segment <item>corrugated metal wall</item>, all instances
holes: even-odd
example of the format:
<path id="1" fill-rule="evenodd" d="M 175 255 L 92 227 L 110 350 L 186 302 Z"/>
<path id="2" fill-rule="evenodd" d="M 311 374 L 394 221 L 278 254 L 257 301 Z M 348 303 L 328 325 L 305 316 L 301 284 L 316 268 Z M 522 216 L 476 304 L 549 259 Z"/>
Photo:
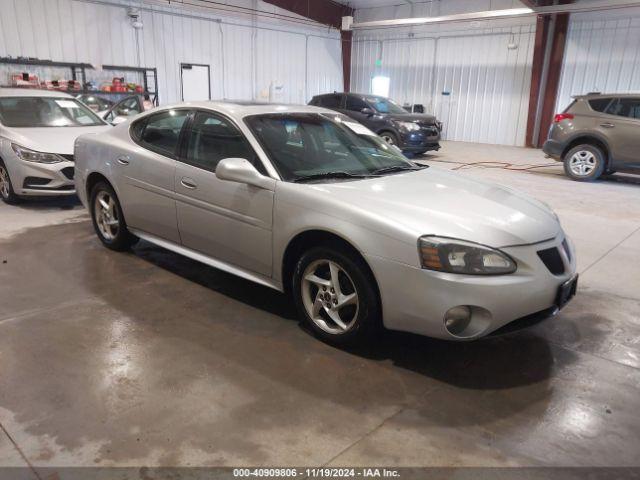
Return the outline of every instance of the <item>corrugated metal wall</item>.
<path id="1" fill-rule="evenodd" d="M 575 14 L 571 17 L 567 39 L 563 68 L 556 109 L 561 111 L 571 102 L 571 96 L 595 91 L 624 93 L 629 92 L 640 92 L 640 9 L 630 9 L 623 12 L 600 12 L 596 14 Z"/>
<path id="2" fill-rule="evenodd" d="M 436 37 L 417 34 L 411 38 L 366 37 L 358 35 L 354 44 L 352 71 L 352 91 L 370 92 L 371 78 L 375 75 L 385 75 L 391 78 L 390 96 L 402 103 L 420 103 L 444 122 L 444 138 L 450 140 L 512 145 L 524 145 L 535 32 L 535 25 L 520 25 L 508 28 L 481 29 L 476 32 L 439 32 Z M 517 49 L 508 49 L 508 43 L 516 43 Z M 376 66 L 376 60 L 382 60 L 381 66 Z"/>
<path id="3" fill-rule="evenodd" d="M 268 98 L 270 84 L 283 85 L 281 101 L 293 103 L 306 103 L 314 94 L 342 89 L 341 45 L 338 31 L 293 24 L 278 25 L 271 22 L 208 14 L 199 11 L 143 4 L 142 17 L 144 28 L 137 33 L 130 25 L 124 6 L 134 2 L 119 0 L 0 0 L 0 56 L 28 56 L 59 61 L 87 62 L 97 66 L 104 64 L 157 67 L 159 72 L 160 101 L 164 104 L 181 100 L 180 63 L 201 63 L 211 65 L 212 97 L 236 99 Z M 0 84 L 6 84 L 9 71 L 22 71 L 22 66 L 0 66 Z M 88 79 L 107 80 L 114 72 L 88 71 Z M 40 70 L 39 75 L 69 77 L 68 70 Z M 268 9 L 269 5 L 257 2 L 259 8 Z"/>

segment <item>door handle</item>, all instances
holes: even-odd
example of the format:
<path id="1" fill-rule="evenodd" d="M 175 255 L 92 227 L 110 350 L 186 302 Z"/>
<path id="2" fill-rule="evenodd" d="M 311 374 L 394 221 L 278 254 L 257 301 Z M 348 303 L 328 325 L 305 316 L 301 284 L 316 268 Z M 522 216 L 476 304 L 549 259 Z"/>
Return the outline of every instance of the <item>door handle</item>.
<path id="1" fill-rule="evenodd" d="M 117 162 L 122 165 L 129 165 L 130 161 L 130 157 L 128 155 L 124 155 L 117 158 Z"/>
<path id="2" fill-rule="evenodd" d="M 181 180 L 181 185 L 188 189 L 189 189 L 193 190 L 197 188 L 197 184 L 196 183 L 193 179 L 187 177 L 183 177 Z"/>
<path id="3" fill-rule="evenodd" d="M 614 124 L 607 122 L 605 123 L 601 123 L 600 126 L 604 128 L 614 128 L 615 126 Z"/>

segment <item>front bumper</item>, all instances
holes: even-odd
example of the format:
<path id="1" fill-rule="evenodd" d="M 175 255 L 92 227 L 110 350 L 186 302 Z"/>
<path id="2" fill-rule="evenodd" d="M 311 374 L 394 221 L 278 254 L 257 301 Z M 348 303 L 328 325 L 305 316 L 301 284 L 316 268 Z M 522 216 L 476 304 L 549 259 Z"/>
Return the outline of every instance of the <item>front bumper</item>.
<path id="1" fill-rule="evenodd" d="M 441 138 L 440 132 L 434 127 L 430 128 L 424 128 L 418 131 L 400 133 L 400 145 L 397 146 L 403 151 L 408 152 L 414 152 L 435 150 L 439 150 L 440 148 L 439 142 Z"/>
<path id="2" fill-rule="evenodd" d="M 70 161 L 66 161 L 52 164 L 48 164 L 25 161 L 12 154 L 12 158 L 8 159 L 5 163 L 10 176 L 14 191 L 18 196 L 48 196 L 75 195 L 74 172 L 74 162 Z"/>
<path id="3" fill-rule="evenodd" d="M 553 313 L 559 286 L 575 275 L 576 266 L 573 246 L 569 243 L 570 258 L 562 252 L 564 271 L 561 275 L 553 275 L 536 252 L 554 247 L 562 251 L 563 234 L 555 239 L 533 245 L 503 248 L 517 263 L 518 269 L 514 274 L 493 276 L 460 275 L 431 271 L 370 255 L 366 257 L 377 279 L 382 299 L 384 324 L 386 328 L 414 333 L 449 340 L 469 340 L 485 336 L 514 321 L 539 312 Z M 484 312 L 478 319 L 480 327 L 473 329 L 471 335 L 454 336 L 444 326 L 445 313 L 450 309 L 462 305 Z"/>

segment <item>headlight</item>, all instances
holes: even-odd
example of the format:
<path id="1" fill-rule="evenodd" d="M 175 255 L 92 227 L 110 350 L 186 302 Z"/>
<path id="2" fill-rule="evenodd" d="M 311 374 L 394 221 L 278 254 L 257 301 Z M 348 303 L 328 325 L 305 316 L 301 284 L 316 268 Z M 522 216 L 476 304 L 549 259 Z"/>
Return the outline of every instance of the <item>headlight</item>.
<path id="1" fill-rule="evenodd" d="M 66 161 L 65 159 L 55 154 L 38 152 L 12 143 L 11 146 L 13 150 L 20 159 L 27 161 L 33 162 L 50 164 L 55 163 Z"/>
<path id="2" fill-rule="evenodd" d="M 420 126 L 418 124 L 411 122 L 397 122 L 400 128 L 401 128 L 407 131 L 416 131 L 420 130 Z"/>
<path id="3" fill-rule="evenodd" d="M 436 236 L 424 236 L 419 239 L 418 246 L 422 268 L 451 273 L 478 275 L 487 275 L 508 274 L 516 271 L 516 264 L 509 256 L 498 250 L 472 242 Z"/>

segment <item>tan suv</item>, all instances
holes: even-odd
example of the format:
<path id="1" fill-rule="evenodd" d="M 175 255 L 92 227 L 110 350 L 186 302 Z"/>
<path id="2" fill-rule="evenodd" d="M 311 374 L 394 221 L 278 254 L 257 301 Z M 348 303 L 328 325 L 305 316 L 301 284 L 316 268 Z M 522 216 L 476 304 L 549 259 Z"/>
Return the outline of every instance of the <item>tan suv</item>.
<path id="1" fill-rule="evenodd" d="M 640 173 L 640 94 L 590 94 L 576 97 L 564 112 L 556 115 L 543 149 L 546 154 L 564 163 L 565 172 L 570 178 L 580 181 L 592 181 L 604 174 L 611 174 L 617 171 L 631 173 Z"/>

